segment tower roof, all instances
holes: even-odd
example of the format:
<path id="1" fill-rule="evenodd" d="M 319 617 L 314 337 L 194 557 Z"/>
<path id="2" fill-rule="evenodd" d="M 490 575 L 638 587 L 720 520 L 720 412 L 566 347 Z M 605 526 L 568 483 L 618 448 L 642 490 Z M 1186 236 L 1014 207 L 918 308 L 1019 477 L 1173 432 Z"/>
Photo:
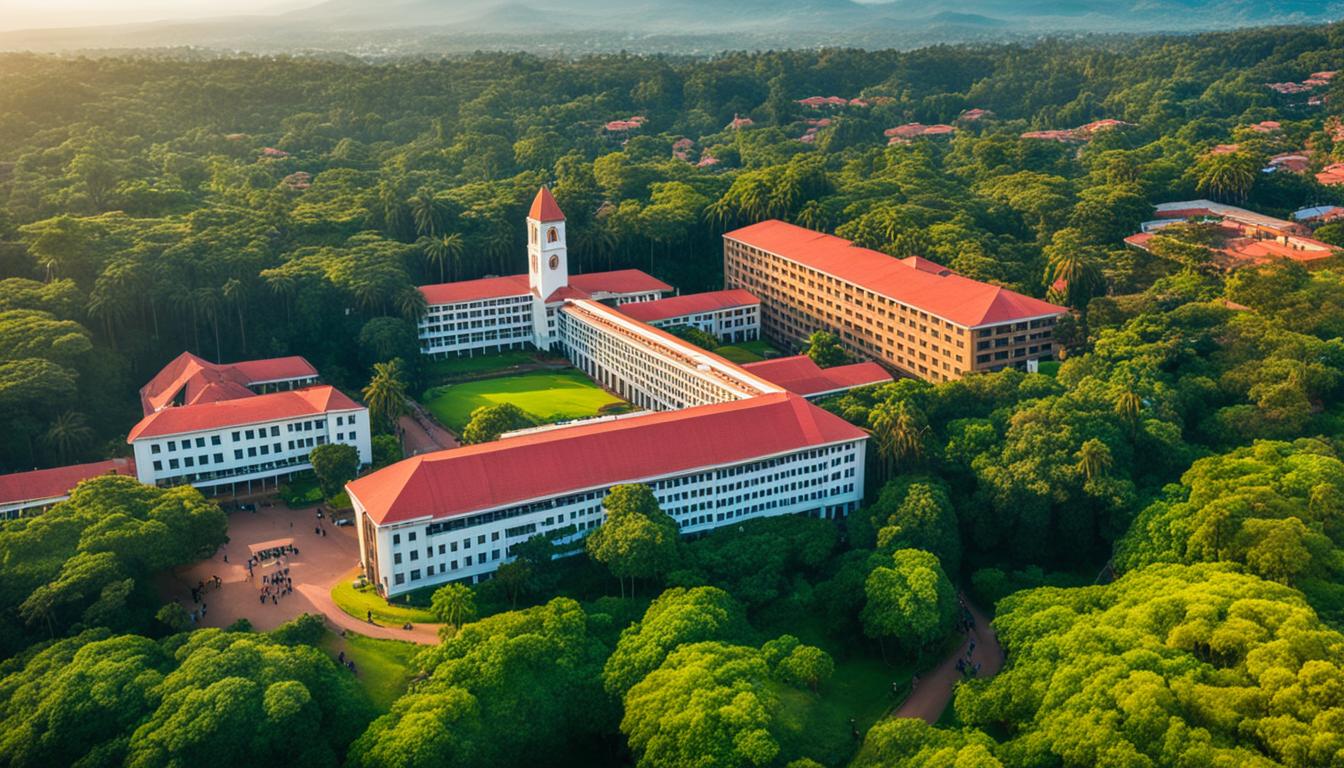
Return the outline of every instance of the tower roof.
<path id="1" fill-rule="evenodd" d="M 551 222 L 564 221 L 565 217 L 548 188 L 543 186 L 539 190 L 530 207 L 529 218 L 541 222 Z"/>

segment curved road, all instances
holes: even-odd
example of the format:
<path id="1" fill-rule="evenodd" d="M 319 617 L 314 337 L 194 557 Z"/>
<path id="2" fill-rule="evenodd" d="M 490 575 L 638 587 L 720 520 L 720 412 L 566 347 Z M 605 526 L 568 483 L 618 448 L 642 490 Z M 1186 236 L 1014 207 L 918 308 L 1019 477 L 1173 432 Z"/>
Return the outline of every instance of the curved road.
<path id="1" fill-rule="evenodd" d="M 922 675 L 909 697 L 892 713 L 892 717 L 920 718 L 931 724 L 936 723 L 945 711 L 962 676 L 956 669 L 957 660 L 966 657 L 972 638 L 976 644 L 970 663 L 981 663 L 981 669 L 978 676 L 982 678 L 996 674 L 1002 667 L 1004 655 L 995 635 L 990 626 L 988 617 L 973 604 L 966 600 L 967 607 L 974 619 L 975 626 L 958 647 L 936 667 Z"/>

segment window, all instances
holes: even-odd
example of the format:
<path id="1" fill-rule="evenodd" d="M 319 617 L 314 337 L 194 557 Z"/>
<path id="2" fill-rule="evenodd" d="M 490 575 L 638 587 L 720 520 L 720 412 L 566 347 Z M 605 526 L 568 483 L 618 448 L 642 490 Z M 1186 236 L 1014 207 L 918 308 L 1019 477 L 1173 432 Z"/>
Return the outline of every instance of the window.
<path id="1" fill-rule="evenodd" d="M 397 573 L 394 577 L 394 584 L 400 585 L 404 583 L 405 579 L 403 574 Z"/>
<path id="2" fill-rule="evenodd" d="M 245 431 L 245 435 L 248 440 L 255 438 L 255 430 L 249 429 Z"/>
<path id="3" fill-rule="evenodd" d="M 235 460 L 239 460 L 243 458 L 244 454 L 243 449 L 234 449 L 234 456 Z"/>
<path id="4" fill-rule="evenodd" d="M 159 460 L 153 460 L 153 469 L 156 471 L 162 471 L 162 462 Z"/>
<path id="5" fill-rule="evenodd" d="M 403 559 L 401 553 L 394 553 L 394 564 L 401 564 Z"/>
<path id="6" fill-rule="evenodd" d="M 393 534 L 393 545 L 400 544 L 401 540 L 400 534 Z"/>
<path id="7" fill-rule="evenodd" d="M 558 229 L 554 227 L 550 227 L 547 232 L 547 243 L 553 243 L 557 242 L 559 238 L 558 233 Z"/>
<path id="8" fill-rule="evenodd" d="M 238 431 L 231 432 L 231 439 L 236 442 L 240 440 L 242 434 Z"/>
<path id="9" fill-rule="evenodd" d="M 199 437 L 195 439 L 195 443 L 196 447 L 205 447 L 205 441 L 204 437 Z"/>
<path id="10" fill-rule="evenodd" d="M 270 427 L 270 436 L 274 437 L 279 435 L 279 429 L 278 425 Z"/>
<path id="11" fill-rule="evenodd" d="M 421 579 L 421 571 L 418 569 L 413 569 L 410 573 L 410 577 L 412 581 Z"/>
<path id="12" fill-rule="evenodd" d="M 161 446 L 157 443 L 151 445 L 151 454 L 161 454 Z"/>
<path id="13" fill-rule="evenodd" d="M 220 435 L 211 435 L 211 445 L 216 446 L 220 446 L 222 441 Z"/>
<path id="14" fill-rule="evenodd" d="M 218 464 L 219 463 L 223 463 L 224 459 L 224 453 L 214 453 L 214 462 Z"/>

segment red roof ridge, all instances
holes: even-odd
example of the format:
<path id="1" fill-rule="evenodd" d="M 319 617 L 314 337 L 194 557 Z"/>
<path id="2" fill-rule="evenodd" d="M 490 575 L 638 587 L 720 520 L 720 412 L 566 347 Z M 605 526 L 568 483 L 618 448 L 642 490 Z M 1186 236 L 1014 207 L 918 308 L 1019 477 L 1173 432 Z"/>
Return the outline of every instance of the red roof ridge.
<path id="1" fill-rule="evenodd" d="M 543 223 L 564 221 L 565 217 L 548 188 L 543 185 L 537 192 L 530 209 L 529 218 Z"/>
<path id="2" fill-rule="evenodd" d="M 0 504 L 36 501 L 66 496 L 79 483 L 90 478 L 111 474 L 136 477 L 134 458 L 124 457 L 88 463 L 0 475 Z"/>
<path id="3" fill-rule="evenodd" d="M 616 309 L 632 318 L 646 323 L 686 315 L 760 304 L 760 300 L 748 291 L 741 289 L 727 289 L 719 291 L 713 291 L 677 296 L 651 301 L 626 303 Z"/>
<path id="4" fill-rule="evenodd" d="M 746 399 L 587 424 L 582 423 L 421 455 L 352 481 L 346 488 L 378 525 L 430 516 L 441 518 L 571 492 L 761 458 L 815 446 L 867 438 L 862 430 L 790 393 L 782 392 Z"/>
<path id="5" fill-rule="evenodd" d="M 198 432 L 310 415 L 319 415 L 333 411 L 355 410 L 363 407 L 331 385 L 316 385 L 298 389 L 269 393 L 250 397 L 165 408 L 147 415 L 132 428 L 127 438 L 128 444 L 141 438 Z"/>

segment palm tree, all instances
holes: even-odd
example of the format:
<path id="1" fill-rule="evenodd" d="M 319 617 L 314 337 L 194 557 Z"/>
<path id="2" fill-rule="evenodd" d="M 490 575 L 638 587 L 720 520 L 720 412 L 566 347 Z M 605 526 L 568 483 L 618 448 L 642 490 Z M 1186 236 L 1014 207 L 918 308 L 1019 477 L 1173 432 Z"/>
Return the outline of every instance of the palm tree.
<path id="1" fill-rule="evenodd" d="M 818 231 L 825 231 L 828 226 L 828 218 L 824 208 L 817 200 L 811 200 L 805 204 L 795 217 L 796 222 L 799 226 Z"/>
<path id="2" fill-rule="evenodd" d="M 261 275 L 272 292 L 280 296 L 284 305 L 286 314 L 286 326 L 290 321 L 290 306 L 293 296 L 297 293 L 298 283 L 297 278 L 291 273 L 281 270 L 267 270 Z"/>
<path id="3" fill-rule="evenodd" d="M 462 583 L 444 585 L 433 593 L 431 600 L 431 610 L 435 617 L 456 631 L 464 623 L 474 618 L 476 611 L 473 591 Z"/>
<path id="4" fill-rule="evenodd" d="M 459 276 L 460 260 L 465 251 L 465 240 L 459 232 L 436 237 L 422 236 L 418 242 L 428 262 L 432 265 L 437 264 L 440 274 L 440 282 L 446 282 L 445 269 L 446 262 L 453 261 L 455 268 L 455 278 Z"/>
<path id="5" fill-rule="evenodd" d="M 1058 257 L 1047 271 L 1046 277 L 1052 286 L 1059 285 L 1066 304 L 1077 309 L 1082 309 L 1087 303 L 1104 285 L 1104 279 L 1096 262 L 1087 254 L 1080 250 L 1068 250 Z"/>
<path id="6" fill-rule="evenodd" d="M 242 281 L 232 277 L 222 287 L 223 298 L 233 305 L 237 313 L 242 351 L 247 349 L 245 326 L 245 310 L 246 288 Z"/>
<path id="7" fill-rule="evenodd" d="M 736 212 L 732 200 L 726 194 L 707 205 L 703 214 L 707 222 L 714 226 L 717 230 L 724 231 L 736 220 Z"/>
<path id="8" fill-rule="evenodd" d="M 1202 192 L 1207 193 L 1214 197 L 1234 202 L 1243 202 L 1257 179 L 1257 165 L 1252 156 L 1242 153 L 1207 155 L 1200 160 L 1197 166 L 1197 188 Z"/>
<path id="9" fill-rule="evenodd" d="M 1109 470 L 1113 463 L 1112 455 L 1108 447 L 1101 441 L 1095 438 L 1091 438 L 1084 442 L 1076 454 L 1077 462 L 1076 467 L 1089 482 Z"/>
<path id="10" fill-rule="evenodd" d="M 890 475 L 901 464 L 916 464 L 923 459 L 925 447 L 924 438 L 929 429 L 918 410 L 905 400 L 894 406 L 884 405 L 874 410 L 869 422 L 870 432 L 874 435 L 877 452 L 885 475 Z"/>
<path id="11" fill-rule="evenodd" d="M 1132 435 L 1137 431 L 1138 420 L 1142 410 L 1143 404 L 1142 398 L 1131 388 L 1126 388 L 1117 398 L 1115 405 L 1115 412 L 1130 425 Z"/>
<path id="12" fill-rule="evenodd" d="M 396 299 L 396 307 L 398 312 L 407 320 L 412 323 L 417 323 L 425 314 L 428 306 L 424 295 L 418 288 L 410 287 L 399 293 Z"/>
<path id="13" fill-rule="evenodd" d="M 211 322 L 216 348 L 216 361 L 223 361 L 219 322 L 219 316 L 222 310 L 222 297 L 219 289 L 211 287 L 197 289 L 192 294 L 194 309 L 202 313 Z"/>
<path id="14" fill-rule="evenodd" d="M 444 227 L 445 210 L 443 206 L 436 198 L 434 191 L 428 187 L 422 187 L 407 202 L 414 225 L 418 234 L 436 238 Z"/>
<path id="15" fill-rule="evenodd" d="M 406 385 L 403 378 L 400 358 L 373 365 L 374 374 L 362 393 L 373 421 L 393 432 L 398 418 L 407 412 L 407 403 Z"/>
<path id="16" fill-rule="evenodd" d="M 40 439 L 43 444 L 55 450 L 59 458 L 63 463 L 89 446 L 94 438 L 94 432 L 88 425 L 85 415 L 76 411 L 68 410 L 56 417 Z"/>

